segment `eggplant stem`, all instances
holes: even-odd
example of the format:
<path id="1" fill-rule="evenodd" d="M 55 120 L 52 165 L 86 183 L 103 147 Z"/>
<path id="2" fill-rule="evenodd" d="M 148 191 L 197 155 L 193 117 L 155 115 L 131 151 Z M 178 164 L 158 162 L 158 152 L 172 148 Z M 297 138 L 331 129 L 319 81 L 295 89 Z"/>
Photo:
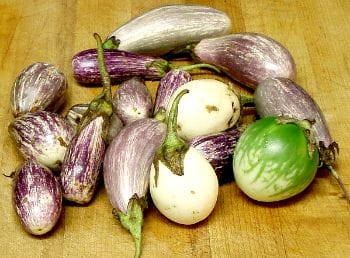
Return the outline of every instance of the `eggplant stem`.
<path id="1" fill-rule="evenodd" d="M 342 190 L 345 197 L 349 204 L 350 204 L 350 197 L 349 193 L 346 189 L 344 184 L 336 170 L 331 166 L 329 165 L 327 166 L 329 170 L 331 173 L 331 174 L 336 180 L 338 184 Z"/>
<path id="2" fill-rule="evenodd" d="M 206 68 L 211 69 L 218 73 L 221 73 L 220 69 L 213 65 L 205 63 L 199 63 L 197 64 L 188 65 L 180 66 L 175 66 L 171 68 L 173 69 L 177 69 L 185 71 L 187 71 L 200 68 Z"/>
<path id="3" fill-rule="evenodd" d="M 135 242 L 135 252 L 134 257 L 136 258 L 140 257 L 141 253 L 141 240 L 142 236 L 143 214 L 143 204 L 142 200 L 137 197 L 137 195 L 134 195 L 129 201 L 126 214 L 122 212 L 117 209 L 113 209 L 113 214 L 120 222 L 123 227 L 129 231 Z"/>

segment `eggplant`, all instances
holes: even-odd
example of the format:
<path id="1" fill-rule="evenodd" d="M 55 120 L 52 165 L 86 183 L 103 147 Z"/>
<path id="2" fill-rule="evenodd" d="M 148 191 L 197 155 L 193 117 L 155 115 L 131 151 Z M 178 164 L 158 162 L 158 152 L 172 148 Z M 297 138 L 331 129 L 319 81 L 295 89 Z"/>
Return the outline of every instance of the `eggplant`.
<path id="1" fill-rule="evenodd" d="M 15 210 L 25 230 L 29 233 L 35 235 L 42 235 L 47 233 L 52 230 L 58 221 L 62 211 L 62 195 L 60 186 L 57 180 L 50 170 L 44 166 L 41 165 L 34 160 L 26 160 L 22 167 L 16 171 L 13 190 L 13 201 Z"/>
<path id="2" fill-rule="evenodd" d="M 19 74 L 14 83 L 11 92 L 11 106 L 13 115 L 16 117 L 29 112 L 43 111 L 43 110 L 55 112 L 59 109 L 66 100 L 67 82 L 65 75 L 57 68 L 51 64 L 40 62 L 36 62 L 27 67 Z"/>
<path id="3" fill-rule="evenodd" d="M 94 195 L 99 176 L 106 147 L 102 134 L 104 120 L 102 116 L 98 116 L 86 126 L 74 137 L 69 145 L 66 155 L 63 162 L 60 174 L 60 181 L 64 199 L 81 204 L 86 204 L 90 202 Z"/>
<path id="4" fill-rule="evenodd" d="M 192 80 L 192 79 L 191 75 L 187 72 L 182 70 L 176 69 L 170 71 L 160 80 L 159 85 L 157 89 L 155 101 L 154 106 L 154 115 L 157 116 L 157 114 L 162 114 L 164 115 L 168 105 L 170 99 L 172 95 L 176 90 L 178 88 L 184 84 Z"/>
<path id="5" fill-rule="evenodd" d="M 166 125 L 158 120 L 150 118 L 143 118 L 126 125 L 112 141 L 108 147 L 105 156 L 103 166 L 103 174 L 105 187 L 110 201 L 113 208 L 113 213 L 117 219 L 119 219 L 123 227 L 129 230 L 135 241 L 135 257 L 139 257 L 141 250 L 141 230 L 143 222 L 143 211 L 147 206 L 147 196 L 149 188 L 149 174 L 151 165 L 156 151 L 163 142 L 165 137 L 166 129 Z"/>
<path id="6" fill-rule="evenodd" d="M 136 120 L 143 118 L 151 117 L 153 108 L 152 98 L 145 84 L 144 80 L 138 77 L 132 77 L 132 78 L 121 83 L 118 88 L 113 97 L 113 109 L 115 114 L 120 118 L 124 125 L 126 125 Z"/>
<path id="7" fill-rule="evenodd" d="M 26 159 L 34 159 L 41 164 L 55 171 L 59 170 L 63 161 L 68 146 L 75 134 L 74 128 L 69 123 L 66 119 L 62 118 L 58 114 L 46 111 L 40 111 L 32 113 L 27 113 L 13 120 L 10 124 L 8 128 L 10 134 L 14 140 L 23 157 Z"/>
<path id="8" fill-rule="evenodd" d="M 193 53 L 195 57 L 198 61 L 214 65 L 220 69 L 230 77 L 244 85 L 254 89 L 262 81 L 270 77 L 282 77 L 292 79 L 295 77 L 296 71 L 295 63 L 293 58 L 289 51 L 280 43 L 273 39 L 265 35 L 257 33 L 251 33 L 247 32 L 228 35 L 220 37 L 204 39 L 194 46 Z"/>
<path id="9" fill-rule="evenodd" d="M 319 149 L 321 165 L 325 165 L 337 181 L 343 192 L 348 202 L 350 203 L 350 196 L 337 172 L 335 171 L 333 167 L 336 160 L 336 155 L 339 151 L 339 145 L 333 140 L 329 131 L 328 125 L 323 113 L 316 101 L 310 96 L 308 92 L 295 82 L 293 80 L 286 78 L 268 78 L 260 83 L 257 87 L 254 93 L 254 98 L 257 112 L 260 117 L 274 116 L 278 116 L 282 115 L 291 117 L 300 120 L 306 119 L 312 122 L 312 128 L 315 139 Z"/>
<path id="10" fill-rule="evenodd" d="M 232 168 L 232 156 L 236 145 L 239 138 L 241 134 L 241 129 L 235 128 L 227 131 L 211 134 L 206 135 L 198 136 L 194 138 L 189 141 L 189 145 L 197 150 L 207 159 L 214 169 L 220 183 L 222 184 L 230 181 L 233 179 Z"/>
<path id="11" fill-rule="evenodd" d="M 118 49 L 126 51 L 141 53 L 159 56 L 168 53 L 169 51 L 187 44 L 200 41 L 201 39 L 215 37 L 230 33 L 231 29 L 231 21 L 228 15 L 224 12 L 208 6 L 184 4 L 168 5 L 159 7 L 148 11 L 134 18 L 112 32 L 108 37 L 114 37 L 120 41 Z"/>

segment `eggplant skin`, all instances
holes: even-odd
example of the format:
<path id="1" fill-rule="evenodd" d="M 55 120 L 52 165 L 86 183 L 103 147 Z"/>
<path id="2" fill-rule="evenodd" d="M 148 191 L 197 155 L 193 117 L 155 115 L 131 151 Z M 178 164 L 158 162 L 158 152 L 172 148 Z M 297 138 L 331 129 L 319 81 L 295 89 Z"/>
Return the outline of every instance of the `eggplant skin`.
<path id="1" fill-rule="evenodd" d="M 292 117 L 299 120 L 306 119 L 314 122 L 312 126 L 315 138 L 318 143 L 323 143 L 324 147 L 328 148 L 333 142 L 328 127 L 327 122 L 319 106 L 311 96 L 299 85 L 290 79 L 284 78 L 269 78 L 259 84 L 254 93 L 254 99 L 257 112 L 260 117 L 275 116 L 279 116 L 283 115 Z"/>
<path id="2" fill-rule="evenodd" d="M 104 182 L 107 193 L 112 206 L 122 212 L 126 213 L 129 200 L 136 194 L 139 198 L 146 197 L 149 189 L 149 178 L 151 165 L 152 165 L 155 153 L 162 144 L 165 138 L 166 132 L 166 125 L 158 120 L 151 118 L 144 118 L 135 121 L 125 126 L 113 140 L 108 147 L 104 158 L 103 169 Z"/>
<path id="3" fill-rule="evenodd" d="M 20 169 L 16 172 L 13 190 L 13 201 L 15 210 L 25 230 L 29 233 L 35 235 L 42 235 L 52 230 L 57 223 L 62 211 L 62 194 L 60 186 L 56 178 L 49 169 L 32 160 L 27 160 Z"/>
<path id="4" fill-rule="evenodd" d="M 34 112 L 42 110 L 56 112 L 62 105 L 65 102 L 68 84 L 65 75 L 57 68 L 51 64 L 40 62 L 36 62 L 25 68 L 17 77 L 13 85 L 11 93 L 11 104 L 13 115 L 16 117 L 29 112 Z"/>
<path id="5" fill-rule="evenodd" d="M 159 56 L 165 54 L 174 49 L 192 43 L 197 42 L 204 38 L 216 37 L 230 33 L 231 29 L 231 21 L 228 15 L 224 12 L 211 7 L 202 5 L 179 4 L 177 5 L 167 5 L 156 8 L 143 13 L 129 21 L 111 33 L 109 37 L 113 36 L 120 41 L 119 49 L 134 52 Z"/>
<path id="6" fill-rule="evenodd" d="M 106 66 L 112 82 L 120 82 L 128 79 L 134 76 L 138 76 L 149 79 L 157 79 L 164 76 L 162 68 L 166 72 L 169 68 L 166 60 L 160 58 L 123 51 L 115 50 L 105 50 L 104 55 Z M 96 49 L 88 49 L 78 53 L 73 57 L 72 62 L 73 73 L 74 77 L 78 82 L 86 84 L 101 84 L 101 79 L 97 59 L 97 53 Z M 156 63 L 163 65 L 160 69 L 155 65 Z"/>
<path id="7" fill-rule="evenodd" d="M 60 175 L 60 181 L 64 198 L 69 201 L 84 205 L 90 202 L 94 195 L 102 164 L 103 159 L 105 152 L 106 145 L 102 137 L 103 125 L 103 118 L 99 116 L 86 125 L 72 140 L 68 148 L 62 167 Z"/>
<path id="8" fill-rule="evenodd" d="M 217 133 L 199 136 L 194 138 L 189 141 L 190 146 L 194 148 L 200 152 L 209 162 L 213 167 L 220 183 L 221 184 L 233 180 L 232 165 L 232 156 L 236 146 L 238 140 L 240 137 L 242 131 L 237 128 Z"/>
<path id="9" fill-rule="evenodd" d="M 194 54 L 201 62 L 211 64 L 216 66 L 233 79 L 248 87 L 255 89 L 258 84 L 265 79 L 272 77 L 281 77 L 294 79 L 296 72 L 295 62 L 291 54 L 285 47 L 275 40 L 262 34 L 247 32 L 228 35 L 216 38 L 202 39 L 194 48 Z"/>

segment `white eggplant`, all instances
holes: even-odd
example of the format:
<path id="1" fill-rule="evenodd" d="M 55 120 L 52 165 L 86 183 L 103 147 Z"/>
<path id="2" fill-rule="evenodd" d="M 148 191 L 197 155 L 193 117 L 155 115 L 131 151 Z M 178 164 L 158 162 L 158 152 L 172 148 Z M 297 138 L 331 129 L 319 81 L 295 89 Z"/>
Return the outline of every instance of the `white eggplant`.
<path id="1" fill-rule="evenodd" d="M 197 136 L 220 132 L 233 127 L 237 122 L 240 116 L 240 102 L 239 98 L 230 87 L 230 86 L 220 81 L 213 79 L 197 79 L 184 84 L 175 91 L 169 102 L 167 109 L 167 115 L 169 113 L 172 103 L 179 92 L 185 89 L 189 90 L 189 93 L 184 96 L 180 101 L 178 108 L 179 112 L 177 120 L 178 135 L 188 141 Z"/>
<path id="2" fill-rule="evenodd" d="M 181 4 L 177 5 L 168 5 L 153 9 L 134 18 L 112 32 L 108 38 L 114 37 L 120 41 L 118 48 L 120 50 L 155 55 L 163 55 L 176 48 L 192 43 L 200 41 L 201 39 L 225 35 L 231 33 L 231 21 L 227 14 L 221 11 L 211 7 L 200 5 L 188 5 Z"/>

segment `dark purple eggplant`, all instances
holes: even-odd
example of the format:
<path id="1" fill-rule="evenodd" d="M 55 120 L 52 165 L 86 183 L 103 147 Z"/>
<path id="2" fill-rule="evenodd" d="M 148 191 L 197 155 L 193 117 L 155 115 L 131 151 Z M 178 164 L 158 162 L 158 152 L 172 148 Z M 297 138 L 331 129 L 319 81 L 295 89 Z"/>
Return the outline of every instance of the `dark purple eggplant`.
<path id="1" fill-rule="evenodd" d="M 75 134 L 74 128 L 69 123 L 66 119 L 62 118 L 58 114 L 46 111 L 39 111 L 32 113 L 27 113 L 13 120 L 9 126 L 9 133 L 15 141 L 24 158 L 29 159 L 34 159 L 41 164 L 53 170 L 59 170 L 63 161 L 68 145 Z"/>
<path id="2" fill-rule="evenodd" d="M 103 172 L 105 185 L 108 196 L 113 208 L 113 213 L 120 221 L 123 227 L 129 230 L 135 241 L 135 257 L 139 257 L 141 250 L 141 233 L 143 221 L 143 211 L 147 206 L 147 202 L 146 198 L 149 190 L 149 177 L 150 169 L 156 150 L 160 147 L 164 140 L 166 132 L 166 125 L 158 120 L 150 118 L 144 118 L 135 121 L 125 126 L 113 140 L 109 146 L 105 155 Z"/>
<path id="3" fill-rule="evenodd" d="M 233 179 L 232 168 L 232 155 L 238 140 L 241 134 L 241 130 L 237 129 L 233 129 L 218 133 L 200 136 L 194 138 L 189 141 L 190 146 L 198 150 L 210 163 L 213 167 L 218 177 L 220 183 L 224 183 L 229 181 Z"/>
<path id="4" fill-rule="evenodd" d="M 319 148 L 320 158 L 321 165 L 325 165 L 336 179 L 349 203 L 350 203 L 350 196 L 338 174 L 333 168 L 339 148 L 337 143 L 332 138 L 329 131 L 327 122 L 319 106 L 306 90 L 292 80 L 285 78 L 269 78 L 260 83 L 257 87 L 254 93 L 255 104 L 257 112 L 260 117 L 274 116 L 278 116 L 282 115 L 291 117 L 300 120 L 306 119 L 312 122 L 312 127 L 316 142 Z"/>
<path id="5" fill-rule="evenodd" d="M 106 147 L 102 134 L 104 120 L 102 116 L 99 116 L 82 129 L 79 134 L 74 137 L 69 146 L 63 163 L 60 175 L 60 181 L 62 188 L 64 199 L 81 204 L 85 204 L 89 203 L 94 195 Z"/>
<path id="6" fill-rule="evenodd" d="M 27 160 L 24 164 L 15 174 L 15 178 L 13 190 L 13 201 L 16 212 L 25 230 L 31 234 L 36 235 L 42 235 L 51 231 L 56 224 L 60 216 L 62 209 L 62 195 L 60 185 L 50 170 L 33 160 Z"/>
<path id="7" fill-rule="evenodd" d="M 261 34 L 255 33 L 240 33 L 214 38 L 203 39 L 194 47 L 193 51 L 195 58 L 202 62 L 214 65 L 216 66 L 233 79 L 253 89 L 255 89 L 259 82 L 270 77 L 283 77 L 293 79 L 296 72 L 295 63 L 291 55 L 287 49 L 278 42 L 271 38 Z"/>
<path id="8" fill-rule="evenodd" d="M 25 113 L 39 111 L 43 110 L 55 112 L 60 108 L 65 101 L 67 88 L 67 82 L 64 74 L 53 65 L 41 62 L 37 62 L 30 65 L 22 71 L 16 79 L 12 88 L 11 97 L 11 104 L 13 115 L 16 117 Z"/>
<path id="9" fill-rule="evenodd" d="M 156 97 L 154 107 L 154 115 L 157 116 L 157 112 L 159 115 L 159 112 L 165 114 L 170 98 L 177 88 L 178 88 L 184 84 L 192 80 L 192 79 L 191 75 L 187 72 L 182 70 L 176 69 L 173 70 L 168 72 L 160 81 L 159 85 L 157 89 Z"/>
<path id="10" fill-rule="evenodd" d="M 153 108 L 152 98 L 145 84 L 144 80 L 138 77 L 132 77 L 132 78 L 121 83 L 118 88 L 113 97 L 113 109 L 115 114 L 120 118 L 124 125 L 126 125 L 138 119 L 151 117 Z"/>

